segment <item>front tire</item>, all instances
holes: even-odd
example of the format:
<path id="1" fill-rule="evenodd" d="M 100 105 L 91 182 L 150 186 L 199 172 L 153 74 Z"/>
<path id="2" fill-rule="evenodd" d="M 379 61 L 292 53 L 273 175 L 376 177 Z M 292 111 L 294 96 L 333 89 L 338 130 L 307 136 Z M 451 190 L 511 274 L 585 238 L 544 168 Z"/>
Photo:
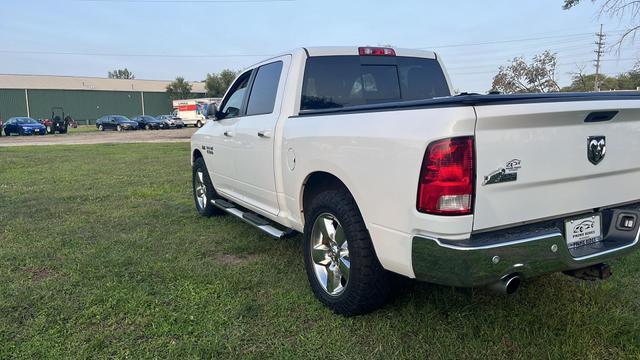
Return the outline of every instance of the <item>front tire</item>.
<path id="1" fill-rule="evenodd" d="M 203 158 L 199 157 L 194 162 L 192 169 L 192 181 L 193 193 L 196 209 L 201 216 L 208 217 L 215 215 L 220 215 L 224 213 L 222 210 L 214 206 L 210 201 L 219 197 L 213 186 Z"/>
<path id="2" fill-rule="evenodd" d="M 104 127 L 101 123 L 98 127 L 99 132 L 100 131 L 104 131 Z"/>
<path id="3" fill-rule="evenodd" d="M 121 125 L 117 125 L 116 130 L 119 132 L 121 132 L 123 129 Z"/>
<path id="4" fill-rule="evenodd" d="M 202 123 L 199 119 L 196 123 L 196 127 L 199 128 L 201 128 L 203 124 Z"/>
<path id="5" fill-rule="evenodd" d="M 304 244 L 304 257 L 308 280 L 315 295 L 324 305 L 341 315 L 350 316 L 368 313 L 384 305 L 391 296 L 390 281 L 392 274 L 383 269 L 374 250 L 370 236 L 355 201 L 346 190 L 329 190 L 319 194 L 312 200 L 306 216 L 303 238 Z"/>

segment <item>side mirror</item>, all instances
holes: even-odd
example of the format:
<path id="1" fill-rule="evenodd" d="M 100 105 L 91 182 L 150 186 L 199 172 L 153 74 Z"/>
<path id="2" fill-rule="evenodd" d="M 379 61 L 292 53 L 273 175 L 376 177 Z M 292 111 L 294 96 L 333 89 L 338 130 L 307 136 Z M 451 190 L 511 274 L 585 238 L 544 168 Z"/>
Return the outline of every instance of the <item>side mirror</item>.
<path id="1" fill-rule="evenodd" d="M 216 104 L 212 103 L 207 107 L 206 118 L 206 119 L 210 119 L 213 120 L 217 119 L 218 111 Z"/>

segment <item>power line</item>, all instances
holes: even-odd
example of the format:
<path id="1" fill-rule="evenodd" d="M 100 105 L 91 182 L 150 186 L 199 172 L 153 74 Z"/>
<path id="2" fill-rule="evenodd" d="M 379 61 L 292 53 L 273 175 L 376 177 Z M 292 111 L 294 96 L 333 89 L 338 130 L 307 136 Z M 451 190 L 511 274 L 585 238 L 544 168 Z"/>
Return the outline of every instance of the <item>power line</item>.
<path id="1" fill-rule="evenodd" d="M 245 57 L 264 57 L 273 56 L 273 54 L 217 54 L 213 55 L 185 54 L 149 54 L 115 53 L 73 52 L 49 51 L 10 50 L 0 49 L 0 53 L 15 54 L 24 54 L 47 55 L 58 55 L 81 56 L 91 56 L 114 57 L 146 57 L 169 58 L 222 58 Z"/>
<path id="2" fill-rule="evenodd" d="M 120 3 L 124 4 L 131 3 L 224 3 L 228 4 L 237 3 L 262 3 L 285 2 L 294 2 L 297 0 L 74 0 L 77 2 L 92 2 L 115 3 Z"/>
<path id="3" fill-rule="evenodd" d="M 593 35 L 590 33 L 575 33 L 577 34 L 555 35 L 553 36 L 535 37 L 514 39 L 498 40 L 483 42 L 473 43 L 469 43 L 449 44 L 433 46 L 419 47 L 416 49 L 434 49 L 441 48 L 462 47 L 484 45 L 507 43 L 539 40 L 559 38 L 566 38 L 582 36 L 589 35 Z"/>
<path id="4" fill-rule="evenodd" d="M 90 56 L 113 57 L 141 57 L 164 58 L 223 58 L 246 57 L 267 57 L 275 55 L 273 54 L 182 54 L 160 53 L 116 53 L 94 52 L 59 51 L 33 50 L 22 50 L 0 49 L 0 53 L 11 54 L 42 55 L 55 55 L 78 56 Z M 571 46 L 570 49 L 578 48 L 575 46 Z M 512 55 L 504 55 L 508 57 Z M 579 48 L 583 47 L 581 44 Z M 504 51 L 509 51 L 505 49 Z"/>
<path id="5" fill-rule="evenodd" d="M 495 74 L 497 70 L 492 70 L 494 71 L 482 71 L 474 72 L 460 73 L 452 72 L 449 74 L 454 75 L 465 75 L 488 74 Z M 572 65 L 583 64 L 591 62 L 590 60 L 586 60 L 588 61 L 569 62 L 556 64 L 556 66 L 567 66 Z M 601 62 L 614 61 L 630 61 L 632 60 L 636 62 L 637 58 L 621 58 L 619 59 L 609 59 L 601 60 Z"/>

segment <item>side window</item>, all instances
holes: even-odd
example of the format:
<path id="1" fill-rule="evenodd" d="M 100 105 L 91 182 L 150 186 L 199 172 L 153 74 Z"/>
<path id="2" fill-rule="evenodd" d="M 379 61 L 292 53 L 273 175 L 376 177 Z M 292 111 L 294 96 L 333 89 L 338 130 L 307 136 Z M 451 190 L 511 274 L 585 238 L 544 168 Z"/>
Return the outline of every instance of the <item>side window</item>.
<path id="1" fill-rule="evenodd" d="M 280 76 L 282 71 L 283 63 L 280 61 L 261 66 L 258 70 L 252 87 L 247 107 L 247 115 L 268 114 L 273 112 L 277 93 Z"/>
<path id="2" fill-rule="evenodd" d="M 245 96 L 252 71 L 248 71 L 242 75 L 236 81 L 233 85 L 226 100 L 221 109 L 222 118 L 230 118 L 239 116 Z"/>

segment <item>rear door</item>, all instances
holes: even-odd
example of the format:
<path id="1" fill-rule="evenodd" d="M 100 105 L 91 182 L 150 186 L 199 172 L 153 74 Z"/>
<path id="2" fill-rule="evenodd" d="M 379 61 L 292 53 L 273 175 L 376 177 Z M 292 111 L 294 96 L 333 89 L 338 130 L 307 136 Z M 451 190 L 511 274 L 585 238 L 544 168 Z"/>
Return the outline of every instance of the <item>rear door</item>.
<path id="1" fill-rule="evenodd" d="M 597 101 L 576 101 L 477 106 L 476 143 L 477 173 L 474 230 L 478 230 L 516 224 L 581 212 L 640 199 L 640 134 L 640 100 L 601 100 Z"/>
<path id="2" fill-rule="evenodd" d="M 276 131 L 276 126 L 280 112 L 280 105 L 287 71 L 290 61 L 290 56 L 286 56 L 257 67 L 253 76 L 250 94 L 247 101 L 245 114 L 238 123 L 236 130 L 237 136 L 237 147 L 234 155 L 237 161 L 236 174 L 236 182 L 240 200 L 273 214 L 277 214 L 279 210 L 276 192 L 274 166 L 274 150 Z"/>

